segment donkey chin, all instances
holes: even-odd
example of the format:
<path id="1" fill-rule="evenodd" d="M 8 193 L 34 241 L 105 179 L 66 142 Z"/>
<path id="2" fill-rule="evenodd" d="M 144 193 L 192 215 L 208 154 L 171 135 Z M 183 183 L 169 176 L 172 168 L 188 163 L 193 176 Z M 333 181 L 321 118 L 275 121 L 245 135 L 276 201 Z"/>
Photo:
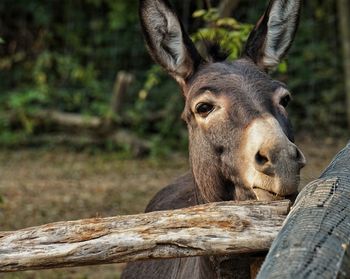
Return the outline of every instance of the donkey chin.
<path id="1" fill-rule="evenodd" d="M 254 171 L 252 182 L 251 187 L 255 195 L 257 200 L 265 201 L 287 199 L 294 201 L 298 193 L 298 188 L 300 181 L 299 169 L 289 173 L 285 173 L 282 175 L 275 174 L 273 177 Z"/>

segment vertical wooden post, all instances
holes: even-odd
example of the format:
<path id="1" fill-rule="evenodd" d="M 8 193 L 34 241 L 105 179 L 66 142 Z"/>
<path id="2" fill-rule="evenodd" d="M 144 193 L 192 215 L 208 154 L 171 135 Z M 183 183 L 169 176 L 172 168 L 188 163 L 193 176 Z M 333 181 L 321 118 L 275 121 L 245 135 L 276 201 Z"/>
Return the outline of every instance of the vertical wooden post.
<path id="1" fill-rule="evenodd" d="M 124 98 L 133 80 L 133 75 L 124 71 L 119 71 L 117 74 L 113 88 L 113 92 L 110 105 L 110 109 L 112 113 L 113 116 L 121 116 L 121 110 L 123 103 Z"/>
<path id="2" fill-rule="evenodd" d="M 337 0 L 337 7 L 338 11 L 339 19 L 340 40 L 342 44 L 343 57 L 344 75 L 345 86 L 346 96 L 346 104 L 347 118 L 348 126 L 350 129 L 350 4 L 349 0 Z"/>

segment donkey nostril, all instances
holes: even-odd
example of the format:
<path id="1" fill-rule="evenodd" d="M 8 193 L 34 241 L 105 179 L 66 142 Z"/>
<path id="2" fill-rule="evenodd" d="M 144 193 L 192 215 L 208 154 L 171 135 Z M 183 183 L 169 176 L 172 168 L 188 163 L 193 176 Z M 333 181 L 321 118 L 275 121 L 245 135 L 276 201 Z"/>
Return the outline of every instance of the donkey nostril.
<path id="1" fill-rule="evenodd" d="M 304 156 L 301 151 L 297 148 L 296 149 L 296 159 L 298 162 L 300 166 L 300 168 L 303 168 L 306 164 L 306 160 Z"/>
<path id="2" fill-rule="evenodd" d="M 265 165 L 268 161 L 269 161 L 267 157 L 261 154 L 260 151 L 256 153 L 255 158 L 256 163 L 261 166 Z"/>
<path id="3" fill-rule="evenodd" d="M 224 152 L 224 147 L 222 146 L 218 146 L 216 147 L 215 148 L 215 152 L 220 155 Z"/>
<path id="4" fill-rule="evenodd" d="M 260 172 L 264 174 L 269 176 L 273 176 L 275 171 L 274 172 L 274 167 L 272 161 L 271 161 L 269 156 L 267 156 L 263 155 L 261 151 L 260 151 L 256 153 L 255 158 L 255 169 Z"/>

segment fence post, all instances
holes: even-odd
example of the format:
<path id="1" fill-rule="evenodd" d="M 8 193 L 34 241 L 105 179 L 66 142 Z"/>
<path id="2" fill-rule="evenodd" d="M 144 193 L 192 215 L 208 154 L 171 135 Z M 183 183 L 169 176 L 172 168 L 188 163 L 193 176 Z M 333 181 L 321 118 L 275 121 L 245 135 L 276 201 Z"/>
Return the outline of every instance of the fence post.
<path id="1" fill-rule="evenodd" d="M 331 163 L 319 178 L 306 186 L 299 195 L 293 208 L 285 221 L 282 229 L 274 241 L 258 275 L 257 279 L 274 278 L 294 279 L 301 278 L 350 278 L 350 165 L 350 141 L 347 146 L 337 154 Z"/>

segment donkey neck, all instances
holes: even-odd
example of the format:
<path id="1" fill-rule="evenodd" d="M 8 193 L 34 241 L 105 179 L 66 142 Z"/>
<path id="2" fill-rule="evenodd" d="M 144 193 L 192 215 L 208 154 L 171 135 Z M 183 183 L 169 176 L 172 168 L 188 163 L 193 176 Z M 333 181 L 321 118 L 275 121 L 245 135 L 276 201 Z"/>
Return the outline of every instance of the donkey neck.
<path id="1" fill-rule="evenodd" d="M 198 204 L 204 204 L 202 203 L 236 200 L 245 200 L 256 199 L 256 197 L 252 190 L 253 189 L 248 189 L 239 181 L 238 174 L 231 174 L 229 176 L 223 172 L 224 167 L 223 167 L 219 157 L 204 149 L 202 145 L 198 151 L 192 142 L 190 145 L 190 161 L 191 173 L 192 173 L 196 199 Z"/>

